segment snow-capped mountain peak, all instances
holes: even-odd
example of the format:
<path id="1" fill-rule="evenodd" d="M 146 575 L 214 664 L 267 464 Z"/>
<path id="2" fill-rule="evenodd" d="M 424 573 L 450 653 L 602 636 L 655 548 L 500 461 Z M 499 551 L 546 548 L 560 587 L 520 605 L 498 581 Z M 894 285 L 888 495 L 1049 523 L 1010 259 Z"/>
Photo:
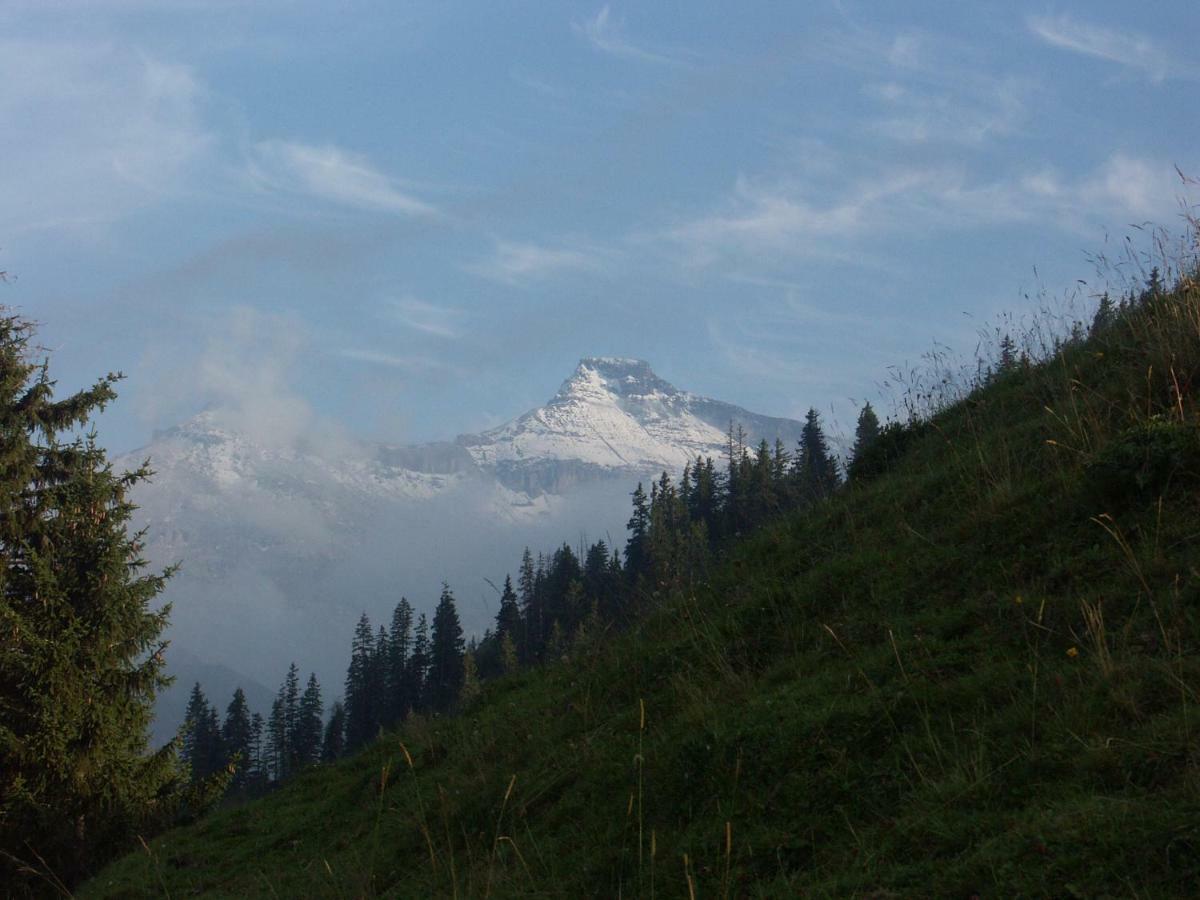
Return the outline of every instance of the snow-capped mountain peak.
<path id="1" fill-rule="evenodd" d="M 647 362 L 639 359 L 615 357 L 584 357 L 580 362 L 573 375 L 564 382 L 553 402 L 575 396 L 602 392 L 620 397 L 673 396 L 681 394 L 676 388 L 655 374 Z"/>
<path id="2" fill-rule="evenodd" d="M 632 476 L 659 474 L 663 470 L 676 474 L 697 455 L 719 457 L 724 450 L 729 426 L 742 426 L 751 440 L 783 438 L 790 445 L 799 437 L 800 423 L 756 415 L 739 407 L 681 391 L 654 373 L 646 361 L 615 357 L 585 357 L 550 402 L 504 425 L 478 435 L 465 435 L 458 438 L 482 470 L 492 471 L 503 484 L 532 495 L 561 492 L 574 484 L 622 474 Z"/>

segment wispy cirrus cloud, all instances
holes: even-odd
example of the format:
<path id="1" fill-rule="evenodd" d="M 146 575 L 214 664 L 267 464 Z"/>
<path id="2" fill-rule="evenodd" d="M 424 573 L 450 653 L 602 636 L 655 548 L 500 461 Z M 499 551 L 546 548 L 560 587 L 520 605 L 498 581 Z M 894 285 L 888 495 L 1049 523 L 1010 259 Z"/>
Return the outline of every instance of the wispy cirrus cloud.
<path id="1" fill-rule="evenodd" d="M 675 65 L 681 64 L 683 60 L 679 54 L 633 42 L 627 35 L 624 20 L 614 17 L 609 6 L 605 4 L 595 16 L 582 22 L 572 23 L 572 30 L 585 39 L 597 50 L 607 54 L 652 63 Z"/>
<path id="2" fill-rule="evenodd" d="M 1012 134 L 1025 118 L 1024 87 L 1014 80 L 983 81 L 977 78 L 977 83 L 933 90 L 906 85 L 893 81 L 870 85 L 866 90 L 868 97 L 877 102 L 883 111 L 881 116 L 872 120 L 868 126 L 871 131 L 904 143 L 924 144 L 941 142 L 965 145 L 979 145 L 994 138 Z"/>
<path id="3" fill-rule="evenodd" d="M 1072 210 L 1102 218 L 1123 217 L 1128 219 L 1157 221 L 1177 210 L 1185 188 L 1173 166 L 1117 152 L 1085 177 L 1073 181 L 1063 178 L 1053 171 L 1045 171 L 1022 177 L 1018 188 L 1035 202 L 1039 200 L 1055 204 L 1061 213 Z"/>
<path id="4" fill-rule="evenodd" d="M 1081 231 L 1092 225 L 1151 220 L 1164 221 L 1177 210 L 1182 187 L 1172 165 L 1117 153 L 1085 175 L 1066 178 L 1053 169 L 1019 172 L 993 180 L 976 179 L 964 167 L 953 165 L 887 168 L 848 184 L 830 184 L 828 179 L 755 180 L 740 175 L 732 191 L 714 211 L 674 224 L 662 236 L 683 249 L 692 265 L 709 265 L 721 259 L 784 254 L 794 257 L 838 258 L 876 236 L 904 231 L 973 228 L 1037 221 L 1068 231 Z"/>
<path id="5" fill-rule="evenodd" d="M 455 339 L 461 336 L 461 322 L 464 317 L 463 311 L 459 309 L 433 304 L 412 296 L 407 296 L 389 300 L 386 303 L 386 313 L 389 318 L 406 328 L 426 335 L 446 339 Z"/>
<path id="6" fill-rule="evenodd" d="M 936 144 L 977 145 L 1016 132 L 1025 120 L 1028 101 L 1036 92 L 1030 79 L 1004 73 L 993 61 L 986 59 L 986 50 L 968 42 L 918 28 L 909 27 L 895 31 L 864 24 L 856 27 L 824 30 L 807 39 L 803 55 L 860 75 L 864 80 L 862 95 L 874 108 L 863 109 L 860 130 L 907 144 Z"/>
<path id="7" fill-rule="evenodd" d="M 185 189 L 188 171 L 205 160 L 215 140 L 203 119 L 205 88 L 189 67 L 105 41 L 0 40 L 0 119 L 9 125 L 0 130 L 0 197 L 0 228 L 10 237 L 16 233 L 111 222 Z"/>
<path id="8" fill-rule="evenodd" d="M 501 240 L 496 242 L 493 252 L 490 257 L 469 267 L 471 271 L 489 279 L 509 284 L 516 284 L 570 271 L 596 271 L 601 268 L 602 258 L 599 252 L 591 248 L 573 247 L 553 247 L 532 243 Z"/>
<path id="9" fill-rule="evenodd" d="M 1171 76 L 1185 74 L 1178 65 L 1172 61 L 1168 52 L 1146 35 L 1122 29 L 1118 30 L 1079 21 L 1066 14 L 1052 16 L 1029 16 L 1026 21 L 1027 27 L 1037 38 L 1054 47 L 1101 59 L 1140 71 L 1157 83 Z"/>
<path id="10" fill-rule="evenodd" d="M 666 231 L 668 238 L 690 249 L 696 262 L 709 262 L 733 249 L 755 252 L 774 252 L 786 248 L 803 253 L 817 251 L 817 246 L 848 239 L 884 227 L 895 213 L 888 200 L 931 187 L 938 176 L 934 170 L 913 169 L 896 171 L 853 186 L 833 196 L 825 188 L 790 181 L 764 182 L 739 175 L 732 192 L 721 204 L 721 209 L 677 224 Z"/>
<path id="11" fill-rule="evenodd" d="M 355 209 L 413 216 L 436 214 L 436 208 L 403 189 L 397 180 L 376 168 L 364 157 L 330 144 L 319 146 L 284 140 L 268 140 L 254 145 L 246 170 L 249 177 L 260 189 L 305 194 Z"/>
<path id="12" fill-rule="evenodd" d="M 455 375 L 467 374 L 464 370 L 444 360 L 420 354 L 401 354 L 351 347 L 334 351 L 333 355 L 346 360 L 400 371 L 411 374 L 428 374 L 433 373 Z"/>

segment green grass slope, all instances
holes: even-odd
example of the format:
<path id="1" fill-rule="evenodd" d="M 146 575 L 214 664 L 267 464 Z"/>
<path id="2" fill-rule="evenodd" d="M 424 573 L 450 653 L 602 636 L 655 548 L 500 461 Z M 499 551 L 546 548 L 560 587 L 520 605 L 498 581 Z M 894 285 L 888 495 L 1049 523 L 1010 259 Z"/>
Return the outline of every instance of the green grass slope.
<path id="1" fill-rule="evenodd" d="M 1195 896 L 1200 886 L 1200 424 L 1200 292 L 1188 282 L 1037 365 L 1018 367 L 891 441 L 895 459 L 880 476 L 856 483 L 813 511 L 780 521 L 737 546 L 703 586 L 668 599 L 635 630 L 548 668 L 493 683 L 461 718 L 412 721 L 353 759 L 305 774 L 274 795 L 164 835 L 104 871 L 81 891 L 85 897 L 184 896 L 387 897 Z"/>

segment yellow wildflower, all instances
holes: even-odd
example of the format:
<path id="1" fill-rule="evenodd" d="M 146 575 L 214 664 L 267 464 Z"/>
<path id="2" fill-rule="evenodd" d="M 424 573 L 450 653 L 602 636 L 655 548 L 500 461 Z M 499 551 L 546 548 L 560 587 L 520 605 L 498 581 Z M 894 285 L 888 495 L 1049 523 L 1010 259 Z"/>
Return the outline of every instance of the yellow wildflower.
<path id="1" fill-rule="evenodd" d="M 1069 658 L 1076 658 L 1079 654 L 1077 647 L 1073 646 L 1067 649 L 1066 654 Z"/>

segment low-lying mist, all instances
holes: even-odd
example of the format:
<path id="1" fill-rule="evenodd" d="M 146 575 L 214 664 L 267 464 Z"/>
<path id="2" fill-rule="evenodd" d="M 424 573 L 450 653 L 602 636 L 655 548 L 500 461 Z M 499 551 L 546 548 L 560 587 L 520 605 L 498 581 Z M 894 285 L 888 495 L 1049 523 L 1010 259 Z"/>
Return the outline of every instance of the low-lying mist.
<path id="1" fill-rule="evenodd" d="M 431 618 L 444 581 L 455 595 L 466 634 L 480 636 L 492 624 L 498 605 L 496 589 L 507 573 L 515 577 L 524 548 L 548 552 L 565 542 L 577 549 L 598 539 L 623 547 L 632 484 L 616 478 L 577 487 L 570 495 L 539 499 L 534 507 L 512 507 L 512 495 L 490 479 L 469 478 L 426 499 L 359 501 L 277 494 L 255 485 L 225 487 L 218 495 L 201 495 L 203 509 L 189 510 L 190 531 L 171 541 L 154 541 L 152 514 L 150 556 L 155 565 L 182 562 L 162 597 L 172 605 L 168 662 L 179 681 L 160 703 L 155 736 L 168 739 L 178 725 L 192 683 L 217 669 L 220 684 L 204 685 L 210 700 L 223 710 L 232 681 L 239 681 L 253 699 L 253 686 L 277 687 L 293 660 L 304 674 L 315 671 L 328 703 L 341 694 L 354 626 L 364 611 L 375 627 L 389 624 L 393 608 L 402 596 Z M 156 502 L 151 495 L 143 512 L 151 514 Z"/>

